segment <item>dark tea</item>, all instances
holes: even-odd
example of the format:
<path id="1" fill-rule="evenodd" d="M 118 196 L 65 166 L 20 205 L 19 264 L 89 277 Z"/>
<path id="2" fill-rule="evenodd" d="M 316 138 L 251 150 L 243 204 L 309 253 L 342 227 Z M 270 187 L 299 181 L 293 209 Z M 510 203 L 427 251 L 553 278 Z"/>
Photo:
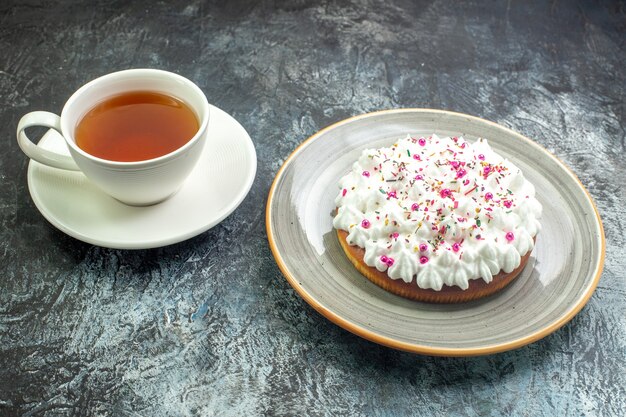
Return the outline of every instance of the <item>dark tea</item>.
<path id="1" fill-rule="evenodd" d="M 156 158 L 167 154 L 183 146 L 198 132 L 199 122 L 193 111 L 182 101 L 174 97 L 160 93 L 147 91 L 134 91 L 110 97 L 92 108 L 79 122 L 75 131 L 76 144 L 87 153 L 103 159 L 124 162 L 133 162 Z"/>

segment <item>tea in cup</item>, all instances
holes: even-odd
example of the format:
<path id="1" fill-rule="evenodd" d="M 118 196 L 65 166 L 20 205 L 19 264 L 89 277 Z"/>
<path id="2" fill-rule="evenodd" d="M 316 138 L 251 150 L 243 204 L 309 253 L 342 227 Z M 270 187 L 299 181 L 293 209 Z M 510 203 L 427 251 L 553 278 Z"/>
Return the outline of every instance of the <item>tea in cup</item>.
<path id="1" fill-rule="evenodd" d="M 151 205 L 165 200 L 176 192 L 197 163 L 206 141 L 209 116 L 209 105 L 205 95 L 197 85 L 182 76 L 165 71 L 150 69 L 132 69 L 109 74 L 89 82 L 74 93 L 64 106 L 60 117 L 52 113 L 39 111 L 28 113 L 18 123 L 17 140 L 24 153 L 37 162 L 60 169 L 79 170 L 91 181 L 109 195 L 129 205 Z M 33 126 L 45 126 L 56 130 L 62 135 L 72 157 L 40 148 L 28 139 L 24 129 Z"/>

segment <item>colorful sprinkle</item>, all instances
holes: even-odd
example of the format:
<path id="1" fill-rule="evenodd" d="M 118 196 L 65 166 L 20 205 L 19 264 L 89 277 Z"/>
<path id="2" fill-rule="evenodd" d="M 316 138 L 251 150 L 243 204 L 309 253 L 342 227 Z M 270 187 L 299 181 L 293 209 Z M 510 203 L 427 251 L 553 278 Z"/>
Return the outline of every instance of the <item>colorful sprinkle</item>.
<path id="1" fill-rule="evenodd" d="M 423 180 L 423 176 L 419 174 L 415 176 L 415 180 Z"/>
<path id="2" fill-rule="evenodd" d="M 479 160 L 484 161 L 485 159 L 485 158 L 484 154 L 479 154 L 478 157 Z"/>
<path id="3" fill-rule="evenodd" d="M 461 168 L 461 169 L 458 170 L 457 173 L 456 177 L 459 178 L 463 178 L 467 173 L 467 171 L 466 170 Z"/>
<path id="4" fill-rule="evenodd" d="M 365 177 L 370 177 L 370 175 L 369 171 L 363 171 L 362 175 Z"/>
<path id="5" fill-rule="evenodd" d="M 440 190 L 440 194 L 441 198 L 445 198 L 449 197 L 452 193 L 450 189 L 447 188 Z"/>
<path id="6" fill-rule="evenodd" d="M 344 188 L 342 192 L 342 197 L 346 197 L 345 196 L 347 193 L 347 189 Z"/>
<path id="7" fill-rule="evenodd" d="M 380 257 L 380 261 L 385 264 L 387 264 L 389 260 L 389 258 L 387 256 L 383 255 Z"/>
<path id="8" fill-rule="evenodd" d="M 417 203 L 413 203 L 411 206 L 412 211 L 416 211 L 419 210 L 419 204 Z"/>
<path id="9" fill-rule="evenodd" d="M 397 196 L 396 191 L 389 191 L 387 194 L 389 198 L 397 198 Z"/>
<path id="10" fill-rule="evenodd" d="M 429 261 L 428 257 L 424 256 L 421 256 L 420 259 L 420 264 L 425 264 Z"/>
<path id="11" fill-rule="evenodd" d="M 426 252 L 428 249 L 428 245 L 424 243 L 421 243 L 419 246 L 420 253 L 421 252 Z"/>
<path id="12" fill-rule="evenodd" d="M 487 192 L 484 197 L 486 201 L 492 200 L 493 198 L 493 194 L 491 192 Z"/>
<path id="13" fill-rule="evenodd" d="M 512 233 L 514 232 L 507 232 L 505 236 L 506 240 L 509 241 L 513 241 L 515 238 L 514 234 Z"/>
<path id="14" fill-rule="evenodd" d="M 366 219 L 363 219 L 361 223 L 361 226 L 366 229 L 368 229 L 371 225 L 370 221 Z"/>
<path id="15" fill-rule="evenodd" d="M 477 185 L 476 184 L 473 188 L 465 192 L 464 195 L 467 195 L 472 192 L 476 190 L 477 189 Z"/>
<path id="16" fill-rule="evenodd" d="M 458 252 L 460 249 L 460 244 L 457 242 L 456 242 L 452 245 L 452 249 L 454 252 Z"/>
<path id="17" fill-rule="evenodd" d="M 418 142 L 420 146 L 425 146 L 426 144 L 426 142 L 425 137 L 424 139 L 423 137 L 419 139 Z"/>
<path id="18" fill-rule="evenodd" d="M 503 203 L 503 205 L 507 208 L 511 208 L 512 204 L 512 201 L 508 200 L 504 200 Z"/>
<path id="19" fill-rule="evenodd" d="M 389 257 L 388 257 L 386 262 L 385 262 L 390 268 L 394 263 L 395 262 L 393 258 Z"/>

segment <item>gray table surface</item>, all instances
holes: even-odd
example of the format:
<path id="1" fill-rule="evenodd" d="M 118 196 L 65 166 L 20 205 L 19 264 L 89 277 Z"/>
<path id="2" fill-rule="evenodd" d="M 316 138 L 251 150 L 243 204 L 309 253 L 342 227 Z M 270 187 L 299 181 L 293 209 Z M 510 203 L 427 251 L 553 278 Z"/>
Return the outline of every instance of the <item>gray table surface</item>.
<path id="1" fill-rule="evenodd" d="M 3 144 L 0 165 L 0 416 L 126 416 L 353 415 L 357 416 L 436 415 L 579 416 L 626 415 L 626 263 L 624 253 L 626 220 L 625 105 L 626 81 L 626 4 L 606 1 L 500 2 L 411 1 L 239 1 L 227 2 L 122 0 L 87 3 L 27 0 L 0 3 L 0 122 Z M 505 125 L 539 142 L 573 169 L 597 203 L 606 231 L 606 264 L 599 286 L 587 306 L 568 325 L 542 340 L 514 351 L 477 358 L 435 358 L 395 351 L 364 340 L 327 321 L 304 302 L 281 275 L 268 246 L 264 222 L 265 201 L 272 180 L 285 158 L 306 138 L 323 127 L 350 116 L 375 110 L 404 107 L 440 108 L 472 114 Z M 258 172 L 250 194 L 234 213 L 213 229 L 187 241 L 160 249 L 129 251 L 105 249 L 80 242 L 55 229 L 40 214 L 29 197 L 26 179 L 28 161 L 15 142 L 15 129 L 20 116 L 32 110 L 60 111 L 64 102 L 82 84 L 107 72 L 134 67 L 153 67 L 177 72 L 198 83 L 213 104 L 233 115 L 249 132 L 258 153 Z"/>

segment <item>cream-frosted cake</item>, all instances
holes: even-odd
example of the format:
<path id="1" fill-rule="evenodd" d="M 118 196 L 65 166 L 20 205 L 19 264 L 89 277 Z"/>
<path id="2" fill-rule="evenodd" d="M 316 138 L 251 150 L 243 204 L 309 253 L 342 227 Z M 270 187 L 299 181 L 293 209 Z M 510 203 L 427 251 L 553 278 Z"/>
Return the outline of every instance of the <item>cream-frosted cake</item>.
<path id="1" fill-rule="evenodd" d="M 389 291 L 408 298 L 432 302 L 461 302 L 492 294 L 510 283 L 524 267 L 534 246 L 535 238 L 540 229 L 541 205 L 535 197 L 535 188 L 514 164 L 496 153 L 483 138 L 471 144 L 461 137 L 440 137 L 434 135 L 423 137 L 406 137 L 386 148 L 365 150 L 346 175 L 339 180 L 340 192 L 336 199 L 337 212 L 333 222 L 344 250 L 357 269 L 370 280 Z"/>

